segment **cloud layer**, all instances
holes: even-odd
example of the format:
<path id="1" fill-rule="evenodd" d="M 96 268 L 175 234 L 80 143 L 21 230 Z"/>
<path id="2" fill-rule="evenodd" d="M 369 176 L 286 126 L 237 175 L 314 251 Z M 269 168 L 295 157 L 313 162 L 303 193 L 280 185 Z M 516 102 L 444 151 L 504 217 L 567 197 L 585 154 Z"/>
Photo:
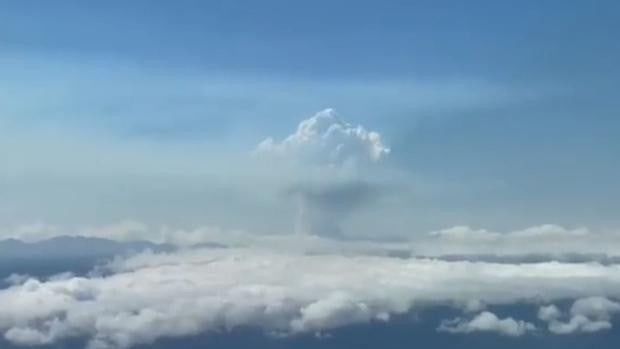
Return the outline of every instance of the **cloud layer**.
<path id="1" fill-rule="evenodd" d="M 290 234 L 266 235 L 237 230 L 224 229 L 213 226 L 201 226 L 185 228 L 151 225 L 138 221 L 126 220 L 116 223 L 97 226 L 63 227 L 39 223 L 0 228 L 0 239 L 17 239 L 25 241 L 37 241 L 62 236 L 76 236 L 102 238 L 122 242 L 128 242 L 141 240 L 159 244 L 164 243 L 179 246 L 193 246 L 208 243 L 215 243 L 232 247 L 255 246 L 268 246 L 293 251 L 353 253 L 385 256 L 392 254 L 403 256 L 434 257 L 450 260 L 475 260 L 507 263 L 526 262 L 537 262 L 555 260 L 570 262 L 598 261 L 607 264 L 620 262 L 620 234 L 612 231 L 607 232 L 593 231 L 584 227 L 573 229 L 552 224 L 534 226 L 520 230 L 500 232 L 461 226 L 425 233 L 412 231 L 409 237 L 398 240 L 388 241 L 377 239 L 340 241 L 329 236 L 298 236 Z M 307 184 L 289 188 L 289 195 L 305 195 L 301 214 L 309 216 L 300 220 L 300 231 L 305 231 L 305 224 L 324 224 L 320 229 L 307 229 L 339 232 L 337 223 L 352 212 L 356 208 L 378 198 L 382 189 L 365 183 L 350 181 L 327 186 Z"/>
<path id="2" fill-rule="evenodd" d="M 504 233 L 491 231 L 484 229 L 476 229 L 466 226 L 458 226 L 447 229 L 431 232 L 425 235 L 412 238 L 413 248 L 418 255 L 436 256 L 447 255 L 491 255 L 502 256 L 547 255 L 558 256 L 574 254 L 591 255 L 592 257 L 604 255 L 609 256 L 620 256 L 620 234 L 613 232 L 594 232 L 584 227 L 572 229 L 552 224 L 547 224 Z"/>
<path id="3" fill-rule="evenodd" d="M 491 306 L 521 302 L 544 305 L 556 301 L 594 296 L 611 298 L 620 297 L 620 268 L 616 265 L 547 263 L 529 264 L 507 264 L 454 262 L 426 259 L 405 259 L 356 255 L 324 254 L 310 255 L 256 247 L 232 249 L 193 249 L 161 254 L 146 253 L 113 261 L 101 274 L 84 277 L 63 276 L 47 280 L 15 278 L 13 286 L 0 290 L 0 330 L 9 342 L 26 345 L 52 343 L 75 337 L 89 338 L 90 348 L 126 348 L 139 343 L 150 343 L 158 338 L 194 335 L 211 331 L 225 331 L 245 325 L 263 328 L 267 333 L 282 334 L 323 331 L 354 323 L 388 320 L 391 315 L 404 313 L 425 305 L 444 304 L 466 309 L 468 304 L 479 303 Z M 522 335 L 532 330 L 530 325 L 515 319 L 502 319 L 484 312 L 469 321 L 461 320 L 444 324 L 443 328 L 455 332 L 493 331 L 509 335 Z M 573 305 L 571 314 L 609 321 L 610 317 L 593 316 L 593 311 L 603 312 L 597 304 Z M 607 315 L 617 307 L 603 303 Z"/>
<path id="4" fill-rule="evenodd" d="M 605 264 L 620 264 L 620 234 L 615 231 L 594 231 L 584 227 L 578 228 L 569 228 L 552 224 L 547 224 L 506 232 L 500 232 L 461 226 L 426 233 L 413 231 L 408 238 L 397 240 L 386 240 L 379 237 L 372 240 L 351 240 L 343 242 L 323 237 L 265 236 L 253 241 L 266 246 L 281 246 L 289 249 L 293 248 L 308 251 L 351 253 L 384 256 L 415 257 L 429 257 L 452 261 L 475 261 L 511 264 L 554 261 L 575 263 L 594 262 Z"/>

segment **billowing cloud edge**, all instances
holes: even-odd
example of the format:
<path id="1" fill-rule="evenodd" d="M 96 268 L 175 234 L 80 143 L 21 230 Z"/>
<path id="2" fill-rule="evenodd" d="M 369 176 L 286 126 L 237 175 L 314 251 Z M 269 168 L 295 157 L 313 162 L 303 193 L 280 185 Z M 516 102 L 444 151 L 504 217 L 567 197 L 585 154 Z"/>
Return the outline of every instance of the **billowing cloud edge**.
<path id="1" fill-rule="evenodd" d="M 255 153 L 259 155 L 273 156 L 295 161 L 308 162 L 312 164 L 333 165 L 340 165 L 350 162 L 360 163 L 377 162 L 389 154 L 391 150 L 384 144 L 381 134 L 375 131 L 369 131 L 361 125 L 354 126 L 344 121 L 333 108 L 327 108 L 300 122 L 295 132 L 285 138 L 280 142 L 271 137 L 267 138 L 258 144 Z"/>

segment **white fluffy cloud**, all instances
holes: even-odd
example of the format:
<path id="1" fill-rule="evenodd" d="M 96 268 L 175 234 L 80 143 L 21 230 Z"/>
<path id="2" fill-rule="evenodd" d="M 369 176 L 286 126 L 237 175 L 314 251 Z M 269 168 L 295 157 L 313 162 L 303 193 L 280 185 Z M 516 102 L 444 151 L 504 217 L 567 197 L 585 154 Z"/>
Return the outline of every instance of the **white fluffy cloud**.
<path id="1" fill-rule="evenodd" d="M 472 320 L 467 320 L 459 318 L 442 322 L 442 323 L 437 330 L 452 333 L 490 332 L 513 337 L 521 336 L 530 331 L 533 331 L 537 328 L 531 323 L 510 318 L 499 319 L 495 314 L 488 311 L 484 311 L 476 316 Z"/>
<path id="2" fill-rule="evenodd" d="M 571 307 L 569 315 L 565 316 L 555 305 L 544 306 L 539 309 L 538 317 L 542 320 L 548 322 L 548 328 L 551 333 L 558 334 L 568 334 L 584 332 L 589 333 L 612 329 L 611 319 L 612 315 L 620 312 L 620 303 L 608 299 L 604 297 L 596 296 L 594 297 L 587 297 L 576 300 Z M 566 318 L 565 322 L 562 318 Z"/>
<path id="3" fill-rule="evenodd" d="M 577 300 L 572 306 L 570 310 L 571 315 L 582 315 L 591 318 L 608 320 L 612 314 L 619 313 L 620 311 L 620 303 L 601 297 L 590 297 Z"/>
<path id="4" fill-rule="evenodd" d="M 192 335 L 208 331 L 224 331 L 242 325 L 258 326 L 268 332 L 287 333 L 323 331 L 357 322 L 384 321 L 392 314 L 407 312 L 419 305 L 443 303 L 458 306 L 474 301 L 492 306 L 520 302 L 549 302 L 595 295 L 620 297 L 620 269 L 616 266 L 605 266 L 597 264 L 569 264 L 553 262 L 534 264 L 503 264 L 441 261 L 428 259 L 402 259 L 374 256 L 280 252 L 266 247 L 225 249 L 193 249 L 161 254 L 146 253 L 112 262 L 103 276 L 75 277 L 67 276 L 46 280 L 27 279 L 0 291 L 0 332 L 12 343 L 25 345 L 56 342 L 73 337 L 90 337 L 90 348 L 126 348 L 139 343 L 149 343 L 158 338 Z M 483 312 L 472 321 L 453 324 L 451 328 L 493 331 L 513 335 L 530 330 L 530 326 L 517 320 L 500 319 Z M 583 305 L 575 306 L 575 312 L 590 316 L 591 312 Z"/>
<path id="5" fill-rule="evenodd" d="M 582 315 L 575 315 L 566 322 L 562 322 L 556 320 L 549 323 L 549 331 L 552 333 L 562 335 L 582 332 L 589 333 L 610 329 L 612 326 L 608 320 L 593 320 Z"/>
<path id="6" fill-rule="evenodd" d="M 349 161 L 358 162 L 375 162 L 389 154 L 390 149 L 384 145 L 380 133 L 366 130 L 362 125 L 354 126 L 341 120 L 334 109 L 325 109 L 300 123 L 295 132 L 279 142 L 271 138 L 267 138 L 258 145 L 257 152 L 263 154 L 268 154 L 321 164 L 331 164 L 340 165 Z"/>
<path id="7" fill-rule="evenodd" d="M 556 320 L 562 316 L 560 309 L 556 306 L 552 304 L 553 305 L 544 306 L 540 307 L 538 313 L 538 318 L 543 321 L 548 322 L 555 320 Z"/>

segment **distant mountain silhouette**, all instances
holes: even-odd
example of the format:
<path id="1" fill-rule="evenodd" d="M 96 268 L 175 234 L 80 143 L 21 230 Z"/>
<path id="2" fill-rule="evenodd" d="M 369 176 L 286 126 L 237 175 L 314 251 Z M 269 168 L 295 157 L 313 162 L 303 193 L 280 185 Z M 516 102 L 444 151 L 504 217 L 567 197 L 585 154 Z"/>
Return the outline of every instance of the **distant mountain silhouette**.
<path id="1" fill-rule="evenodd" d="M 131 252 L 137 252 L 149 249 L 155 251 L 168 251 L 174 248 L 170 245 L 162 244 L 157 244 L 145 241 L 121 242 L 100 238 L 72 236 L 60 236 L 49 239 L 36 242 L 25 242 L 16 239 L 0 240 L 0 258 L 32 258 L 43 257 L 48 258 L 57 257 L 76 257 L 83 256 L 104 255 L 125 254 Z"/>
<path id="2" fill-rule="evenodd" d="M 42 277 L 64 272 L 71 272 L 77 274 L 84 274 L 90 271 L 96 265 L 115 256 L 141 252 L 147 250 L 158 252 L 170 251 L 174 249 L 173 245 L 163 244 L 157 244 L 145 241 L 121 242 L 101 238 L 70 236 L 61 236 L 36 242 L 26 242 L 15 239 L 0 240 L 0 280 L 12 274 L 25 274 Z M 0 281 L 0 287 L 4 284 Z"/>

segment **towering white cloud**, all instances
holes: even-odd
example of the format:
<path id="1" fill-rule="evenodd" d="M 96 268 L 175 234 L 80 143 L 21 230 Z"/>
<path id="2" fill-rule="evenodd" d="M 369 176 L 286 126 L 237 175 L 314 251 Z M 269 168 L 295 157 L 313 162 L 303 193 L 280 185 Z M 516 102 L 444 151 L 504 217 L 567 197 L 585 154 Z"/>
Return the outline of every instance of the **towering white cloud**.
<path id="1" fill-rule="evenodd" d="M 288 191 L 298 200 L 297 232 L 320 235 L 341 236 L 341 221 L 378 191 L 372 184 L 373 177 L 365 174 L 370 167 L 375 167 L 391 150 L 384 144 L 381 135 L 377 132 L 368 130 L 360 125 L 354 126 L 342 120 L 333 109 L 325 109 L 300 122 L 295 132 L 281 141 L 277 141 L 272 138 L 267 138 L 257 146 L 256 153 L 279 161 L 299 165 L 304 168 L 304 174 L 294 179 Z"/>
<path id="2" fill-rule="evenodd" d="M 277 141 L 270 137 L 261 142 L 257 148 L 257 153 L 270 154 L 285 157 L 298 161 L 322 164 L 342 165 L 347 162 L 377 162 L 390 153 L 390 149 L 384 145 L 380 133 L 366 130 L 362 125 L 354 126 L 340 119 L 335 110 L 331 109 L 326 109 L 299 123 L 296 131 L 281 141 Z"/>

